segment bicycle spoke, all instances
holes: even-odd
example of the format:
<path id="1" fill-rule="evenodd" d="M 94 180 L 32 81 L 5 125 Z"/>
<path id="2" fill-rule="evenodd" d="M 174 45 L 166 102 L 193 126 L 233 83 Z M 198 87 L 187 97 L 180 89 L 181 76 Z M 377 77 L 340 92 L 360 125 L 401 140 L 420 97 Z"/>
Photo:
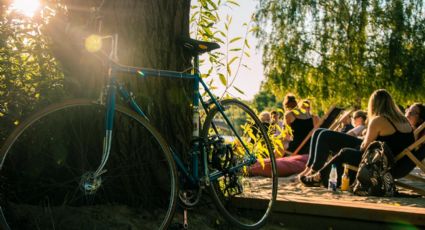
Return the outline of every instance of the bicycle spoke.
<path id="1" fill-rule="evenodd" d="M 105 109 L 101 106 L 95 105 L 88 101 L 69 105 L 65 103 L 51 108 L 32 117 L 31 125 L 21 133 L 16 132 L 16 140 L 12 141 L 8 152 L 0 152 L 1 156 L 6 156 L 0 175 L 4 182 L 5 188 L 1 191 L 6 199 L 1 204 L 7 220 L 12 229 L 62 229 L 65 222 L 74 221 L 84 221 L 84 229 L 106 229 L 110 226 L 131 224 L 139 229 L 147 229 L 144 218 L 153 218 L 152 223 L 156 222 L 157 226 L 149 225 L 149 228 L 164 229 L 168 226 L 174 210 L 176 198 L 176 172 L 169 149 L 157 132 L 144 121 L 129 112 L 124 114 L 123 109 L 116 110 L 111 151 L 102 175 L 92 178 L 93 174 L 101 163 L 105 120 L 104 119 Z M 108 225 L 115 217 L 106 218 L 111 215 L 128 219 Z M 162 176 L 163 184 L 158 184 L 157 176 Z M 87 186 L 94 186 L 92 190 L 87 190 Z M 103 221 L 98 220 L 99 216 L 103 216 Z M 68 216 L 75 216 L 72 220 Z M 147 213 L 156 213 L 148 216 Z"/>
<path id="2" fill-rule="evenodd" d="M 214 176 L 210 186 L 214 201 L 224 217 L 237 226 L 246 229 L 255 229 L 264 225 L 267 218 L 271 211 L 271 208 L 276 198 L 277 188 L 276 166 L 274 157 L 270 142 L 267 137 L 267 133 L 254 113 L 245 105 L 239 101 L 230 99 L 221 101 L 224 115 L 215 107 L 211 110 L 206 119 L 202 133 L 202 137 L 206 142 L 206 148 L 208 159 L 208 167 L 211 175 L 222 175 L 220 176 Z M 249 175 L 251 167 L 256 166 L 265 161 L 270 162 L 262 169 L 266 172 L 268 171 L 270 178 L 254 178 Z M 251 209 L 247 212 L 243 204 L 258 199 L 267 204 L 261 207 L 256 211 Z M 260 191 L 257 188 L 260 182 L 268 185 Z"/>

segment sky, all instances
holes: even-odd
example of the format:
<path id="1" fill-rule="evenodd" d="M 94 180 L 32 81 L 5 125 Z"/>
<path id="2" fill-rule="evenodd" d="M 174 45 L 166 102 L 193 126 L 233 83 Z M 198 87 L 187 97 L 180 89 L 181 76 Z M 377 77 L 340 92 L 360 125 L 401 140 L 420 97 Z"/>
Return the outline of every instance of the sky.
<path id="1" fill-rule="evenodd" d="M 245 95 L 239 93 L 235 90 L 229 90 L 233 96 L 246 100 L 252 100 L 255 94 L 259 92 L 261 81 L 264 79 L 263 74 L 263 67 L 261 63 L 262 58 L 262 54 L 261 50 L 257 48 L 258 40 L 253 36 L 251 35 L 247 38 L 251 47 L 249 50 L 250 57 L 244 57 L 243 62 L 251 69 L 248 69 L 241 67 L 239 71 L 238 76 L 233 85 L 245 92 Z M 234 6 L 232 8 L 222 7 L 219 12 L 221 19 L 225 20 L 227 15 L 232 15 L 232 23 L 229 29 L 230 37 L 237 37 L 239 36 L 244 37 L 246 31 L 244 26 L 242 27 L 243 23 L 248 23 L 252 14 L 255 12 L 256 5 L 258 1 L 254 0 L 244 0 L 240 1 L 236 1 L 240 4 L 240 7 Z M 214 92 L 218 95 L 221 95 L 225 87 L 221 85 L 217 76 L 215 85 L 219 88 Z M 232 64 L 232 73 L 236 72 L 237 64 Z M 201 71 L 205 71 L 209 67 L 205 66 L 201 67 Z M 218 26 L 224 29 L 224 23 Z M 225 52 L 225 48 L 221 47 L 221 52 Z"/>

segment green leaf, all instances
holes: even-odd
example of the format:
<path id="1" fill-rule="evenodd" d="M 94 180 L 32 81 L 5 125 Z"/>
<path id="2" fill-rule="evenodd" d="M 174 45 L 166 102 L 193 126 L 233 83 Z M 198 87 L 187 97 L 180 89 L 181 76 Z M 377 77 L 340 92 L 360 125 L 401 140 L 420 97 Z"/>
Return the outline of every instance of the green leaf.
<path id="1" fill-rule="evenodd" d="M 238 37 L 231 39 L 229 43 L 230 44 L 242 39 L 242 37 Z"/>
<path id="2" fill-rule="evenodd" d="M 213 34 L 211 30 L 207 27 L 204 27 L 203 30 L 208 37 L 211 37 Z"/>
<path id="3" fill-rule="evenodd" d="M 231 75 L 231 69 L 229 64 L 226 65 L 227 69 L 227 72 L 230 77 Z"/>
<path id="4" fill-rule="evenodd" d="M 220 73 L 218 74 L 219 76 L 220 82 L 225 86 L 227 86 L 227 81 L 224 75 Z"/>
<path id="5" fill-rule="evenodd" d="M 247 39 L 245 39 L 244 42 L 245 46 L 250 49 L 251 48 L 249 44 Z"/>
<path id="6" fill-rule="evenodd" d="M 191 17 L 190 21 L 192 22 L 196 21 L 196 19 L 197 15 L 201 12 L 198 11 L 196 12 L 194 12 Z"/>
<path id="7" fill-rule="evenodd" d="M 229 62 L 228 64 L 229 66 L 240 57 L 233 57 Z"/>
<path id="8" fill-rule="evenodd" d="M 245 95 L 244 91 L 243 91 L 235 86 L 232 87 L 241 94 Z"/>
<path id="9" fill-rule="evenodd" d="M 216 4 L 211 0 L 207 0 L 208 3 L 210 3 L 208 4 L 212 6 L 214 10 L 217 10 L 218 8 Z"/>
<path id="10" fill-rule="evenodd" d="M 232 4 L 236 6 L 240 6 L 236 1 L 232 0 L 231 0 L 226 1 L 230 4 Z"/>

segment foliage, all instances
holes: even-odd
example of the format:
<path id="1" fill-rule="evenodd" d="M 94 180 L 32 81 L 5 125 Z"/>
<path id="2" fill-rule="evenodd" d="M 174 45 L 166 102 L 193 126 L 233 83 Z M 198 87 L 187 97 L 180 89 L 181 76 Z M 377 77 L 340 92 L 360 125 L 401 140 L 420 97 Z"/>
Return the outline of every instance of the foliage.
<path id="1" fill-rule="evenodd" d="M 244 95 L 244 92 L 236 86 L 234 84 L 240 68 L 249 68 L 243 63 L 244 57 L 250 57 L 249 50 L 251 47 L 247 38 L 252 31 L 251 21 L 243 23 L 242 27 L 245 31 L 245 35 L 232 37 L 230 34 L 232 25 L 232 16 L 226 15 L 225 19 L 220 17 L 219 12 L 222 8 L 229 7 L 239 7 L 238 1 L 234 0 L 200 0 L 192 4 L 191 19 L 190 18 L 192 36 L 200 40 L 216 42 L 223 48 L 217 51 L 208 53 L 208 59 L 201 60 L 201 64 L 210 66 L 208 70 L 202 77 L 205 78 L 211 90 L 217 89 L 216 82 L 219 79 L 219 83 L 225 87 L 224 93 L 220 96 L 230 96 L 230 89 Z"/>
<path id="2" fill-rule="evenodd" d="M 256 16 L 256 34 L 262 41 L 264 50 L 263 61 L 267 77 L 266 88 L 272 90 L 276 94 L 284 94 L 289 91 L 293 92 L 301 97 L 313 97 L 320 102 L 319 106 L 324 109 L 335 103 L 343 105 L 360 105 L 364 108 L 371 92 L 378 88 L 387 88 L 399 103 L 410 103 L 414 101 L 424 101 L 425 57 L 425 8 L 423 1 L 409 0 L 404 1 L 400 0 L 385 1 L 379 0 L 360 0 L 356 1 L 338 0 L 323 1 L 261 0 Z"/>
<path id="3" fill-rule="evenodd" d="M 63 85 L 63 75 L 54 59 L 49 51 L 47 39 L 41 35 L 38 29 L 38 24 L 30 19 L 21 16 L 15 12 L 8 12 L 0 15 L 0 103 L 0 118 L 1 124 L 0 135 L 0 139 L 4 138 L 11 129 L 18 124 L 22 117 L 28 114 L 39 106 L 63 95 L 62 87 Z M 7 5 L 1 5 L 3 13 Z"/>
<path id="4" fill-rule="evenodd" d="M 219 84 L 225 87 L 224 93 L 218 98 L 228 97 L 232 96 L 229 90 L 232 89 L 241 94 L 245 94 L 242 90 L 238 88 L 234 84 L 240 68 L 249 68 L 243 63 L 244 57 L 250 57 L 249 50 L 251 47 L 247 38 L 252 31 L 251 21 L 242 25 L 245 30 L 244 36 L 231 37 L 230 32 L 232 24 L 232 16 L 227 15 L 224 21 L 220 18 L 219 11 L 222 7 L 239 7 L 238 1 L 230 0 L 220 1 L 222 0 L 198 0 L 192 7 L 191 18 L 190 20 L 191 24 L 192 36 L 200 40 L 216 42 L 226 48 L 208 53 L 208 59 L 201 61 L 201 65 L 206 65 L 210 66 L 206 74 L 202 76 L 211 90 L 217 89 L 216 83 L 218 75 Z M 254 140 L 256 148 L 255 152 L 258 159 L 263 165 L 263 158 L 269 154 L 263 142 L 257 142 L 258 137 L 251 136 L 251 139 Z M 226 111 L 236 120 L 243 120 L 244 113 L 238 113 L 234 111 Z M 238 124 L 237 128 L 245 129 L 247 124 Z M 220 24 L 223 24 L 224 29 L 220 29 Z M 248 128 L 244 133 L 250 134 Z M 252 143 L 247 144 L 252 146 Z M 274 145 L 276 143 L 272 140 Z"/>
<path id="5" fill-rule="evenodd" d="M 282 106 L 280 102 L 278 102 L 275 95 L 269 91 L 264 89 L 264 87 L 261 87 L 260 92 L 255 95 L 254 98 L 253 104 L 254 108 L 258 111 L 263 111 L 267 109 L 271 109 L 273 110 L 279 108 L 283 107 Z"/>

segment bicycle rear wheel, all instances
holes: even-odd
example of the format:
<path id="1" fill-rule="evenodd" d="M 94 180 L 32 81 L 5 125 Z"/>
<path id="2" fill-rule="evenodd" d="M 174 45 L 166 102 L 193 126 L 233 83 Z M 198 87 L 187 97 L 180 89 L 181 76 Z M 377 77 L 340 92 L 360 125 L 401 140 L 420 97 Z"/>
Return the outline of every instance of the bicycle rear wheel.
<path id="1" fill-rule="evenodd" d="M 110 155 L 105 167 L 106 170 L 94 184 L 98 188 L 93 190 L 84 189 L 83 185 L 87 179 L 98 167 L 102 158 L 103 140 L 105 133 L 105 107 L 83 99 L 77 99 L 50 106 L 34 115 L 17 127 L 0 150 L 2 164 L 0 169 L 1 191 L 0 202 L 4 218 L 11 229 L 162 229 L 166 229 L 173 217 L 176 201 L 177 173 L 169 148 L 160 135 L 146 120 L 135 113 L 120 106 L 116 107 Z"/>
<path id="2" fill-rule="evenodd" d="M 212 178 L 210 187 L 213 199 L 223 216 L 233 224 L 241 228 L 248 229 L 254 229 L 259 228 L 265 224 L 266 220 L 270 213 L 277 194 L 277 178 L 275 157 L 272 153 L 272 147 L 266 131 L 253 111 L 246 105 L 239 101 L 232 99 L 221 101 L 221 105 L 230 123 L 226 122 L 225 118 L 220 112 L 216 106 L 211 109 L 205 121 L 202 132 L 202 136 L 206 143 L 206 148 L 208 160 L 208 165 L 210 177 L 219 177 L 217 178 Z M 249 170 L 251 166 L 245 166 L 235 170 L 243 162 L 250 158 L 252 154 L 258 160 L 253 166 L 260 167 L 271 177 L 255 177 L 249 174 Z M 242 144 L 230 126 L 234 127 L 235 131 L 245 144 L 250 153 L 246 152 Z"/>

